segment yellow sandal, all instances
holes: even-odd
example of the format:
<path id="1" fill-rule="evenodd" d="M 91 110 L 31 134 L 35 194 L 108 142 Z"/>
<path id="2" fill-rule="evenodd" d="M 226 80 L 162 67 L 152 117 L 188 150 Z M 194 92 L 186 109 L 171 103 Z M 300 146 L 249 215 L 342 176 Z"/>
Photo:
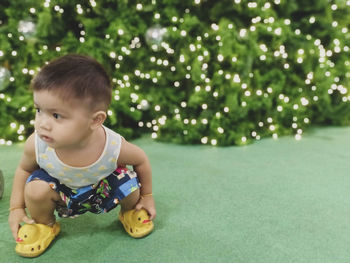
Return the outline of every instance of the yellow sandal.
<path id="1" fill-rule="evenodd" d="M 149 219 L 149 217 L 145 209 L 138 210 L 132 209 L 134 210 L 130 210 L 123 213 L 120 211 L 119 215 L 119 219 L 123 225 L 127 233 L 131 236 L 135 238 L 140 238 L 145 236 L 149 234 L 153 231 L 154 227 L 154 226 L 153 222 Z"/>
<path id="2" fill-rule="evenodd" d="M 17 244 L 15 248 L 16 253 L 24 257 L 36 257 L 43 253 L 49 246 L 55 237 L 59 234 L 60 230 L 60 225 L 56 222 L 53 226 L 49 226 L 42 224 L 25 224 L 19 229 L 18 236 L 17 241 L 16 239 Z"/>

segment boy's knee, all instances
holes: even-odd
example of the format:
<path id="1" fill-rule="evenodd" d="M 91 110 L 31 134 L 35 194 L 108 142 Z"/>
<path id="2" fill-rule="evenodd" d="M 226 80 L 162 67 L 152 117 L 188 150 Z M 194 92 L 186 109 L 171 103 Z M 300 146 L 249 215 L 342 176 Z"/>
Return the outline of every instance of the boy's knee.
<path id="1" fill-rule="evenodd" d="M 40 180 L 35 180 L 26 184 L 24 193 L 25 195 L 25 199 L 30 201 L 39 202 L 51 198 L 53 190 L 51 188 L 47 182 Z"/>

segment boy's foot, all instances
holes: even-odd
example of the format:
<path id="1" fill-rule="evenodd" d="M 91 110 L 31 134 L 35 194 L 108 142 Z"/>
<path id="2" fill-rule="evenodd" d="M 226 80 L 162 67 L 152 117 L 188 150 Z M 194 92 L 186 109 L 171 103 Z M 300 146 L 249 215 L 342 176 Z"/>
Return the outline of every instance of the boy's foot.
<path id="1" fill-rule="evenodd" d="M 17 241 L 16 239 L 17 244 L 15 248 L 16 253 L 24 257 L 36 257 L 43 253 L 49 246 L 55 237 L 59 234 L 60 230 L 60 225 L 56 222 L 53 226 L 49 226 L 42 224 L 25 224 L 19 229 L 18 236 Z"/>
<path id="2" fill-rule="evenodd" d="M 140 238 L 145 236 L 149 234 L 153 231 L 154 227 L 154 226 L 153 222 L 149 219 L 149 217 L 145 209 L 137 210 L 133 209 L 122 213 L 121 210 L 119 214 L 119 219 L 123 225 L 127 233 L 131 236 L 135 238 Z"/>

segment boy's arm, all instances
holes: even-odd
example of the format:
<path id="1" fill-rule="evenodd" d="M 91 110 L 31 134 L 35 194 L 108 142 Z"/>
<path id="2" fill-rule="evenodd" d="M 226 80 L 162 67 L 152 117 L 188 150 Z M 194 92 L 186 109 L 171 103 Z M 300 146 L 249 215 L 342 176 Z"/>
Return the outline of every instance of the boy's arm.
<path id="1" fill-rule="evenodd" d="M 143 207 L 147 210 L 150 215 L 151 221 L 156 215 L 155 205 L 153 197 L 149 195 L 152 194 L 152 172 L 150 163 L 148 157 L 142 149 L 135 145 L 126 141 L 125 139 L 122 139 L 122 144 L 121 149 L 118 160 L 118 165 L 123 166 L 132 165 L 136 173 L 141 184 L 140 194 L 145 197 L 140 200 L 139 204 L 136 205 L 136 209 L 139 209 Z"/>
<path id="2" fill-rule="evenodd" d="M 25 211 L 24 189 L 26 181 L 30 174 L 35 170 L 39 168 L 36 162 L 35 151 L 35 141 L 34 134 L 30 135 L 25 144 L 24 151 L 18 166 L 15 172 L 13 183 L 11 196 L 10 201 L 10 207 L 9 222 L 12 233 L 15 239 L 17 236 L 20 222 L 33 223 L 33 221 L 27 218 Z"/>

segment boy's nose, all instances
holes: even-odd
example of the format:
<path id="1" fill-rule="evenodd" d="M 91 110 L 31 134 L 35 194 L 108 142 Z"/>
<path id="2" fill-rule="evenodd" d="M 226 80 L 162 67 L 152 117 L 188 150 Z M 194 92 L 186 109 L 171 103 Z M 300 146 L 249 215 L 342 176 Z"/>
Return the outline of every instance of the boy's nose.
<path id="1" fill-rule="evenodd" d="M 42 123 L 41 122 L 40 127 L 41 129 L 46 130 L 50 130 L 50 126 L 48 124 Z"/>
<path id="2" fill-rule="evenodd" d="M 44 118 L 41 118 L 37 121 L 39 121 L 39 127 L 44 130 L 50 130 L 51 128 L 50 121 L 46 118 L 42 117 Z"/>

